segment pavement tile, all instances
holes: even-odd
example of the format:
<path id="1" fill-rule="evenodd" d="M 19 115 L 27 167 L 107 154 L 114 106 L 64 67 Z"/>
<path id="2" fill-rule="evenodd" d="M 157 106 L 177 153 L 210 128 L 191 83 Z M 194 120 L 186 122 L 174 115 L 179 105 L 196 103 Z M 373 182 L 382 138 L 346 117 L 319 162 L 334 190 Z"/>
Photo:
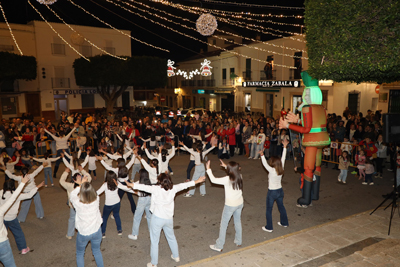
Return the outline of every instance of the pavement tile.
<path id="1" fill-rule="evenodd" d="M 364 239 L 365 237 L 351 230 L 347 230 L 342 232 L 337 233 L 337 236 L 339 236 L 348 240 L 352 242 L 358 242 Z"/>
<path id="2" fill-rule="evenodd" d="M 400 245 L 396 245 L 394 246 L 389 248 L 385 251 L 384 252 L 385 254 L 397 259 L 398 260 L 400 260 Z"/>
<path id="3" fill-rule="evenodd" d="M 285 251 L 280 254 L 275 255 L 274 258 L 287 265 L 294 265 L 302 262 L 307 259 L 302 257 L 296 253 L 290 250 L 286 250 L 288 251 Z"/>
<path id="4" fill-rule="evenodd" d="M 278 254 L 285 250 L 286 248 L 284 243 L 281 242 L 283 241 L 277 241 L 265 244 L 264 244 L 258 247 L 261 250 L 269 255 L 273 255 Z"/>
<path id="5" fill-rule="evenodd" d="M 399 244 L 400 240 L 391 239 L 387 239 L 367 247 L 362 250 L 363 251 L 355 252 L 365 257 L 369 257 L 371 256 L 382 252 L 385 253 L 391 248 L 396 246 Z"/>
<path id="6" fill-rule="evenodd" d="M 331 237 L 324 238 L 324 240 L 338 247 L 343 247 L 349 245 L 351 242 L 348 240 L 339 236 L 329 236 Z"/>
<path id="7" fill-rule="evenodd" d="M 321 240 L 315 242 L 315 243 L 308 245 L 315 249 L 321 252 L 321 254 L 325 254 L 333 251 L 337 249 L 337 246 L 326 241 L 321 239 Z"/>
<path id="8" fill-rule="evenodd" d="M 377 265 L 387 263 L 394 262 L 395 258 L 392 257 L 386 254 L 381 252 L 382 253 L 380 253 L 373 255 L 370 256 L 366 258 L 368 262 L 372 263 Z"/>
<path id="9" fill-rule="evenodd" d="M 332 252 L 310 261 L 305 262 L 302 264 L 295 266 L 298 267 L 317 267 L 324 266 L 324 264 L 328 264 L 330 263 L 333 264 L 329 266 L 340 266 L 339 263 L 335 263 L 336 260 L 340 259 L 340 257 L 342 256 L 335 252 Z"/>
<path id="10" fill-rule="evenodd" d="M 316 239 L 320 239 L 333 235 L 333 234 L 327 231 L 321 227 L 317 227 L 319 228 L 312 229 L 309 231 L 307 231 L 307 235 L 308 234 L 312 236 L 318 238 Z"/>
<path id="11" fill-rule="evenodd" d="M 345 257 L 344 257 L 336 261 L 340 263 L 344 266 L 346 266 L 355 262 L 361 261 L 365 258 L 358 254 L 352 254 L 352 255 Z"/>
<path id="12" fill-rule="evenodd" d="M 299 246 L 299 247 L 292 250 L 292 251 L 306 259 L 311 259 L 321 255 L 321 252 L 317 250 L 312 247 L 307 245 L 302 245 L 304 246 Z"/>
<path id="13" fill-rule="evenodd" d="M 319 239 L 313 235 L 312 235 L 307 232 L 308 233 L 300 233 L 292 236 L 287 239 L 294 239 L 304 245 L 307 244 L 309 244 L 314 242 Z"/>
<path id="14" fill-rule="evenodd" d="M 334 223 L 333 223 L 326 225 L 321 228 L 333 234 L 335 234 L 344 230 L 345 229 L 339 226 Z"/>
<path id="15" fill-rule="evenodd" d="M 370 224 L 365 226 L 353 229 L 352 232 L 356 234 L 358 234 L 365 237 L 371 237 L 379 235 L 381 235 L 381 233 L 374 230 L 374 228 L 371 228 Z M 386 233 L 387 235 L 387 232 Z"/>
<path id="16" fill-rule="evenodd" d="M 359 225 L 348 220 L 345 220 L 341 221 L 335 224 L 338 226 L 343 228 L 347 230 L 353 229 L 359 227 Z"/>
<path id="17" fill-rule="evenodd" d="M 347 265 L 347 267 L 375 267 L 375 265 L 365 260 L 361 261 L 360 261 Z"/>

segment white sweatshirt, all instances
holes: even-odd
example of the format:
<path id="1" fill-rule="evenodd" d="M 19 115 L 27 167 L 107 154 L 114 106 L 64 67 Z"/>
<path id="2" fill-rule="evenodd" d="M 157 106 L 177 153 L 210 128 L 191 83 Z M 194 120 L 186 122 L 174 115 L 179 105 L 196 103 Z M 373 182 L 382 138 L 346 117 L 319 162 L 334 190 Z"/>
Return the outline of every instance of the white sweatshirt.
<path id="1" fill-rule="evenodd" d="M 188 148 L 185 146 L 183 146 L 186 151 L 187 151 L 194 156 L 195 164 L 196 165 L 200 165 L 202 162 L 200 155 L 200 153 L 190 148 Z M 211 150 L 215 148 L 215 147 L 211 146 L 208 150 L 202 152 L 202 157 L 204 160 L 204 158 Z"/>
<path id="2" fill-rule="evenodd" d="M 23 189 L 25 185 L 26 184 L 21 182 L 10 198 L 0 207 L 0 243 L 4 242 L 4 241 L 8 240 L 7 233 L 7 229 L 4 224 L 4 216 L 5 214 L 13 204 Z"/>
<path id="3" fill-rule="evenodd" d="M 145 151 L 147 156 L 150 160 L 155 159 L 159 160 L 158 161 L 159 174 L 160 173 L 162 173 L 168 171 L 168 166 L 170 159 L 172 159 L 175 155 L 175 148 L 173 145 L 171 150 L 170 148 L 170 154 L 166 156 L 166 160 L 164 163 L 162 160 L 162 154 L 160 153 L 155 157 L 150 154 L 146 148 Z"/>
<path id="4" fill-rule="evenodd" d="M 60 178 L 59 183 L 67 192 L 68 200 L 70 197 L 70 193 L 74 190 L 74 186 L 75 184 L 70 182 L 66 182 L 66 180 L 69 175 L 69 173 L 68 172 L 64 172 Z M 92 179 L 90 175 L 84 170 L 82 170 L 81 174 L 84 176 L 86 176 L 89 183 L 93 180 Z M 73 207 L 70 201 L 69 204 L 69 205 L 72 209 Z"/>
<path id="5" fill-rule="evenodd" d="M 68 144 L 68 140 L 74 131 L 75 131 L 76 127 L 74 127 L 71 131 L 70 133 L 63 137 L 62 138 L 54 136 L 53 134 L 46 129 L 44 127 L 44 131 L 52 137 L 56 142 L 56 149 L 59 150 L 65 149 L 63 150 L 69 149 Z"/>
<path id="6" fill-rule="evenodd" d="M 63 157 L 63 161 L 66 167 L 70 169 L 73 177 L 76 173 L 80 173 L 78 169 L 77 171 L 74 166 L 65 159 L 65 157 Z M 84 168 L 88 162 L 89 158 L 89 156 L 87 155 L 84 161 L 81 165 L 82 168 Z M 68 155 L 68 153 L 65 153 L 65 155 Z M 70 158 L 71 160 L 71 157 Z"/>
<path id="7" fill-rule="evenodd" d="M 13 205 L 9 208 L 4 217 L 5 222 L 6 221 L 11 221 L 17 218 L 18 213 L 20 204 L 20 202 L 27 199 L 31 199 L 37 192 L 37 186 L 36 188 L 32 190 L 28 193 L 21 193 L 16 200 Z M 0 193 L 0 206 L 3 206 L 6 202 L 15 193 L 16 192 L 12 193 L 9 191 L 5 192 L 4 196 L 3 194 L 3 190 L 1 190 Z M 4 197 L 5 199 L 2 198 Z"/>
<path id="8" fill-rule="evenodd" d="M 149 177 L 151 184 L 156 184 L 158 182 L 157 178 L 159 173 L 157 173 L 157 168 L 154 168 L 149 165 L 144 159 L 141 159 L 141 162 L 143 166 L 149 173 Z"/>
<path id="9" fill-rule="evenodd" d="M 118 177 L 119 169 L 120 168 L 114 168 L 109 165 L 103 160 L 102 159 L 101 163 L 107 171 L 113 171 Z M 129 163 L 125 165 L 128 170 L 130 169 L 135 161 L 136 156 L 134 155 L 131 159 Z M 125 177 L 127 178 L 118 178 L 119 183 L 120 182 L 124 182 L 129 179 L 129 176 Z"/>
<path id="10" fill-rule="evenodd" d="M 35 180 L 34 177 L 43 169 L 43 165 L 39 166 L 34 172 L 26 174 L 28 175 L 31 177 L 33 177 L 27 183 L 25 189 L 24 187 L 23 193 L 28 193 L 36 188 Z M 11 173 L 7 170 L 5 172 L 9 178 L 15 180 L 19 182 L 17 183 L 21 183 L 23 176 L 17 176 Z"/>
<path id="11" fill-rule="evenodd" d="M 95 233 L 99 230 L 101 225 L 103 221 L 101 215 L 99 207 L 99 197 L 97 196 L 96 200 L 91 203 L 87 204 L 81 202 L 78 195 L 80 191 L 80 187 L 76 187 L 70 194 L 70 201 L 75 208 L 76 212 L 75 223 L 75 227 L 81 235 L 87 236 Z"/>
<path id="12" fill-rule="evenodd" d="M 51 163 L 56 161 L 61 157 L 53 158 L 48 157 L 47 159 L 43 158 L 42 159 L 38 158 L 31 158 L 34 160 L 38 162 L 42 162 L 44 165 L 45 161 L 48 165 L 44 168 L 46 169 L 47 168 L 51 168 Z"/>
<path id="13" fill-rule="evenodd" d="M 17 157 L 15 161 L 11 161 L 11 159 L 10 157 L 10 161 L 6 163 L 6 171 L 7 169 L 10 173 L 14 173 L 15 171 L 14 166 L 15 168 L 15 165 L 19 162 L 20 158 L 21 157 Z"/>
<path id="14" fill-rule="evenodd" d="M 88 161 L 89 165 L 88 169 L 92 171 L 97 169 L 96 164 L 97 158 L 94 156 L 89 156 Z"/>
<path id="15" fill-rule="evenodd" d="M 157 185 L 153 186 L 145 185 L 137 183 L 134 183 L 133 189 L 134 189 L 151 193 L 152 197 L 151 198 L 151 202 L 150 211 L 156 216 L 160 218 L 167 219 L 172 219 L 174 214 L 174 200 L 176 193 L 187 188 L 195 186 L 195 181 L 189 181 L 191 182 L 181 183 L 173 186 L 172 190 L 166 190 Z"/>
<path id="16" fill-rule="evenodd" d="M 105 205 L 107 206 L 111 206 L 116 204 L 120 202 L 120 198 L 118 194 L 118 188 L 129 192 L 133 192 L 131 189 L 126 186 L 119 183 L 115 190 L 109 190 L 108 186 L 106 181 L 97 191 L 97 194 L 100 196 L 104 191 L 105 195 Z"/>
<path id="17" fill-rule="evenodd" d="M 268 177 L 269 179 L 269 184 L 268 189 L 271 190 L 276 190 L 282 188 L 281 182 L 282 176 L 283 175 L 277 175 L 275 168 L 273 168 L 270 166 L 268 164 L 265 158 L 266 157 L 261 157 L 262 163 L 269 173 Z M 284 148 L 282 154 L 281 163 L 282 161 L 282 168 L 284 168 L 284 166 L 286 155 L 286 148 Z"/>
<path id="18" fill-rule="evenodd" d="M 237 190 L 233 189 L 232 183 L 230 180 L 229 176 L 225 176 L 221 178 L 215 178 L 213 174 L 211 169 L 208 169 L 207 172 L 208 176 L 210 179 L 212 183 L 222 185 L 224 186 L 225 194 L 225 205 L 233 207 L 239 206 L 239 205 L 243 204 L 243 201 L 242 190 Z"/>

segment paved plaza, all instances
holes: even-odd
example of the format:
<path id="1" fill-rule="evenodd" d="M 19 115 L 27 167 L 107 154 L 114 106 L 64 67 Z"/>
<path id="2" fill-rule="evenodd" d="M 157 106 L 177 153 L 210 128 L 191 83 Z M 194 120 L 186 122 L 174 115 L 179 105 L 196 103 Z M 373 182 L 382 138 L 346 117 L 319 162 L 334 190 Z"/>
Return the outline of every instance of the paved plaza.
<path id="1" fill-rule="evenodd" d="M 376 179 L 373 186 L 362 185 L 358 178 L 349 174 L 347 185 L 339 184 L 337 178 L 339 171 L 332 169 L 333 165 L 322 169 L 320 199 L 313 202 L 313 206 L 306 209 L 296 207 L 296 199 L 300 197 L 299 182 L 299 175 L 293 172 L 293 160 L 287 159 L 285 169 L 285 175 L 282 183 L 285 195 L 284 202 L 289 217 L 289 228 L 278 227 L 279 215 L 276 205 L 273 210 L 274 230 L 271 234 L 263 231 L 261 227 L 265 225 L 265 206 L 268 185 L 267 174 L 259 160 L 249 160 L 242 156 L 236 156 L 231 158 L 242 165 L 244 205 L 242 214 L 243 244 L 241 248 L 235 247 L 233 221 L 229 224 L 225 246 L 222 253 L 210 250 L 209 245 L 214 244 L 218 236 L 220 220 L 224 204 L 224 187 L 211 185 L 210 180 L 206 180 L 207 196 L 201 197 L 198 189 L 193 198 L 183 198 L 183 192 L 176 196 L 174 223 L 175 233 L 178 242 L 181 261 L 178 265 L 193 266 L 291 266 L 299 264 L 303 266 L 318 266 L 350 256 L 340 252 L 342 248 L 354 254 L 356 250 L 350 246 L 361 242 L 357 249 L 386 242 L 390 210 L 378 210 L 372 217 L 365 212 L 375 208 L 383 200 L 382 195 L 391 191 L 393 173 L 385 172 L 383 179 Z M 69 214 L 66 192 L 59 186 L 57 178 L 54 188 L 44 188 L 40 190 L 45 216 L 43 220 L 36 219 L 34 207 L 30 209 L 26 222 L 21 224 L 26 236 L 28 246 L 35 251 L 24 255 L 18 254 L 13 235 L 8 233 L 17 266 L 63 266 L 75 266 L 75 236 L 71 241 L 65 238 Z M 126 196 L 122 198 L 121 215 L 123 235 L 118 237 L 114 221 L 109 219 L 105 238 L 101 245 L 105 266 L 145 266 L 150 260 L 150 241 L 146 219 L 142 220 L 138 240 L 134 241 L 127 238 L 131 230 L 133 216 Z M 190 156 L 180 153 L 170 163 L 174 173 L 173 180 L 175 184 L 186 180 L 186 170 Z M 159 266 L 178 266 L 170 257 L 171 253 L 164 235 L 161 236 L 159 249 Z M 396 210 L 393 222 L 391 238 L 400 238 L 400 225 L 399 214 Z M 215 155 L 209 155 L 214 175 L 219 178 L 224 174 Z M 103 167 L 98 163 L 98 178 L 93 183 L 96 190 L 102 185 Z M 96 266 L 89 245 L 86 251 L 86 266 Z M 37 183 L 44 179 L 43 171 L 36 179 Z M 101 211 L 104 201 L 104 194 L 101 198 Z M 61 165 L 58 178 L 65 166 Z M 357 259 L 365 256 L 360 252 Z M 373 259 L 378 260 L 379 254 Z M 327 262 L 326 257 L 332 259 Z"/>

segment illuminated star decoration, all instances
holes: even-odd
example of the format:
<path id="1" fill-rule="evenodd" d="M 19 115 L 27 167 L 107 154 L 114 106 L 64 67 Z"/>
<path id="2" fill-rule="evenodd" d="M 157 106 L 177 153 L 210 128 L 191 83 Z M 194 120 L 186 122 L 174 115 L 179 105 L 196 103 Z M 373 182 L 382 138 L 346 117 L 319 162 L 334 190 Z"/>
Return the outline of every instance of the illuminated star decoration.
<path id="1" fill-rule="evenodd" d="M 56 0 L 37 0 L 40 4 L 49 5 L 51 5 L 55 3 L 56 2 L 58 1 Z"/>
<path id="2" fill-rule="evenodd" d="M 218 24 L 216 18 L 212 15 L 208 13 L 207 14 L 203 14 L 197 19 L 196 24 L 197 31 L 201 34 L 205 36 L 209 36 L 212 35 L 217 28 Z"/>

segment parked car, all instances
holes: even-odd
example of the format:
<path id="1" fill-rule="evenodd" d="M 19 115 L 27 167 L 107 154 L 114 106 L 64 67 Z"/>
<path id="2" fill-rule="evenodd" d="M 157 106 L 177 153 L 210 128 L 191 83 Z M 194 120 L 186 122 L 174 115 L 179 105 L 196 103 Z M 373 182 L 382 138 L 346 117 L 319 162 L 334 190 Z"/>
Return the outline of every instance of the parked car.
<path id="1" fill-rule="evenodd" d="M 155 107 L 155 111 L 154 115 L 157 116 L 161 116 L 165 114 L 168 115 L 168 113 L 170 109 L 170 107 L 166 106 L 157 106 Z"/>
<path id="2" fill-rule="evenodd" d="M 192 108 L 188 109 L 183 109 L 181 112 L 181 116 L 185 118 L 190 111 L 190 115 L 192 118 L 195 114 L 195 112 L 198 112 L 200 116 L 207 111 L 205 110 L 207 109 L 201 108 Z"/>

